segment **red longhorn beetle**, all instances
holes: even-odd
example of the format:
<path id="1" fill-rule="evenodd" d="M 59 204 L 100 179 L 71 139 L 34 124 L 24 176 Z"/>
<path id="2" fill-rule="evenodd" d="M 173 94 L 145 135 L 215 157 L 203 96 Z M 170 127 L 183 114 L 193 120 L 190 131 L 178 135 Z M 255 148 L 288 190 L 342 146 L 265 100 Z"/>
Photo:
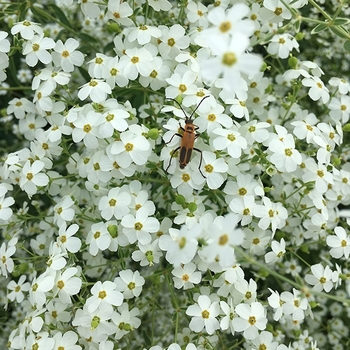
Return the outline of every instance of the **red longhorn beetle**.
<path id="1" fill-rule="evenodd" d="M 175 99 L 171 99 L 180 107 L 185 116 L 185 127 L 184 129 L 179 122 L 180 127 L 184 134 L 175 133 L 167 143 L 171 142 L 174 136 L 177 136 L 181 137 L 181 145 L 172 151 L 171 157 L 168 165 L 165 171 L 167 172 L 171 164 L 172 159 L 175 153 L 180 149 L 179 159 L 180 169 L 184 169 L 191 159 L 192 151 L 194 150 L 200 153 L 200 160 L 198 169 L 202 176 L 206 178 L 203 174 L 200 168 L 202 161 L 202 151 L 194 147 L 195 139 L 200 135 L 195 132 L 199 128 L 193 122 L 192 118 L 194 114 L 198 108 L 205 99 L 210 96 L 205 96 L 199 103 L 195 109 L 191 114 L 190 117 L 188 117 L 180 104 Z"/>

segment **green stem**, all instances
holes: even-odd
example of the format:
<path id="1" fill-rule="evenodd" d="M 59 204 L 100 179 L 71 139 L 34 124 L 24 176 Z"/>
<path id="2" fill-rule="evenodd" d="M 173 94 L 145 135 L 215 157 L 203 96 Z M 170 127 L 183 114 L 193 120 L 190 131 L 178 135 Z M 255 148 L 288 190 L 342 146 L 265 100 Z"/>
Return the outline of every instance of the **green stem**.
<path id="1" fill-rule="evenodd" d="M 331 21 L 332 19 L 332 17 L 320 7 L 314 0 L 309 0 L 309 3 L 315 7 L 319 12 L 323 14 L 324 17 Z"/>
<path id="2" fill-rule="evenodd" d="M 289 284 L 294 287 L 300 291 L 307 289 L 310 294 L 328 299 L 334 300 L 341 303 L 344 303 L 344 305 L 350 305 L 350 299 L 344 298 L 339 296 L 335 296 L 324 292 L 317 292 L 284 276 L 268 267 L 264 264 L 256 260 L 241 249 L 235 246 L 235 251 L 244 258 L 245 262 L 249 262 L 253 265 L 257 266 L 261 269 L 267 271 L 271 275 L 275 277 L 279 280 L 281 280 Z"/>

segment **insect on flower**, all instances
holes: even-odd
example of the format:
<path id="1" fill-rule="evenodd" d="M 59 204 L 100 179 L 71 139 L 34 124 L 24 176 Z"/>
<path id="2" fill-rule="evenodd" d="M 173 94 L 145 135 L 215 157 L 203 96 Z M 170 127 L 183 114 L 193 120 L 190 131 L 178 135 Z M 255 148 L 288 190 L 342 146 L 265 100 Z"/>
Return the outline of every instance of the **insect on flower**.
<path id="1" fill-rule="evenodd" d="M 180 169 L 184 169 L 191 159 L 192 151 L 194 150 L 200 153 L 200 160 L 198 168 L 199 171 L 204 178 L 206 178 L 200 169 L 202 161 L 202 151 L 194 147 L 195 139 L 200 135 L 195 132 L 199 128 L 193 122 L 192 118 L 194 114 L 205 99 L 210 96 L 205 96 L 199 103 L 195 109 L 188 118 L 187 115 L 181 105 L 175 99 L 171 99 L 180 107 L 185 116 L 185 127 L 183 128 L 179 122 L 180 128 L 183 132 L 182 134 L 178 133 L 175 133 L 166 144 L 170 143 L 175 136 L 181 137 L 181 142 L 180 146 L 173 150 L 169 163 L 165 171 L 167 172 L 171 164 L 172 159 L 175 153 L 180 150 L 179 157 Z"/>

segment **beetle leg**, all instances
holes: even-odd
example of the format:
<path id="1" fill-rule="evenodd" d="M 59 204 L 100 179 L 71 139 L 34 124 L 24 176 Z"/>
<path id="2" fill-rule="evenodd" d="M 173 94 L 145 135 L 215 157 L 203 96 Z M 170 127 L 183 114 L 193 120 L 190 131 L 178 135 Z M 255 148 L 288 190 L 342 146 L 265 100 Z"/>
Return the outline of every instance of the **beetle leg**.
<path id="1" fill-rule="evenodd" d="M 167 167 L 165 170 L 167 173 L 170 166 L 174 155 L 180 148 L 180 146 L 178 147 L 172 151 L 168 166 Z"/>
<path id="2" fill-rule="evenodd" d="M 192 149 L 200 153 L 200 160 L 199 164 L 198 169 L 200 173 L 203 177 L 204 178 L 206 178 L 206 175 L 205 177 L 201 170 L 202 158 L 202 152 L 201 150 L 197 148 L 194 148 Z"/>
<path id="3" fill-rule="evenodd" d="M 168 144 L 173 140 L 174 136 L 180 136 L 178 137 L 182 138 L 182 135 L 178 133 L 175 133 L 175 135 L 174 133 L 168 142 L 165 142 L 165 144 Z"/>

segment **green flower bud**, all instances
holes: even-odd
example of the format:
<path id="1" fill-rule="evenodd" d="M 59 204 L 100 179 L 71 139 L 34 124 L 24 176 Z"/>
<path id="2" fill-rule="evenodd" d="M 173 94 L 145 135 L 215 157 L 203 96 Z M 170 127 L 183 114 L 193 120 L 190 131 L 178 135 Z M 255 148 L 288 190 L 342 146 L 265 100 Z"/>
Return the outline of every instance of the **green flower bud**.
<path id="1" fill-rule="evenodd" d="M 184 205 L 186 201 L 184 196 L 183 195 L 179 195 L 175 198 L 175 202 L 180 205 Z"/>
<path id="2" fill-rule="evenodd" d="M 159 130 L 155 128 L 153 128 L 149 130 L 148 133 L 148 137 L 152 140 L 156 140 L 159 136 Z"/>
<path id="3" fill-rule="evenodd" d="M 188 204 L 188 208 L 192 213 L 197 210 L 197 204 L 195 202 L 191 202 Z"/>

